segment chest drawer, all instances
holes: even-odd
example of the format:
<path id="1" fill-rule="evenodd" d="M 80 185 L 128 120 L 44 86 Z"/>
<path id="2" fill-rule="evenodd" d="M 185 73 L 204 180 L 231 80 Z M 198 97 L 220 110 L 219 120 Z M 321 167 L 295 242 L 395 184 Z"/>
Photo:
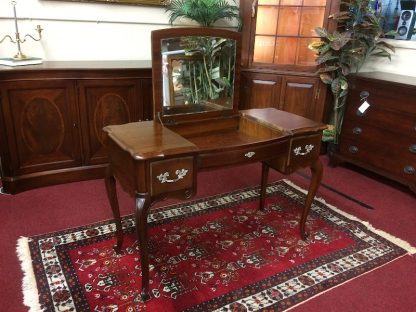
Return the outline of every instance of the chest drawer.
<path id="1" fill-rule="evenodd" d="M 416 182 L 416 154 L 415 147 L 408 138 L 398 138 L 393 136 L 385 135 L 385 143 L 381 142 L 373 142 L 360 138 L 349 136 L 344 136 L 341 144 L 339 153 L 349 158 L 358 164 L 366 164 L 372 168 L 389 173 L 395 176 L 399 176 L 403 179 L 414 181 Z"/>
<path id="2" fill-rule="evenodd" d="M 416 113 L 405 113 L 380 105 L 381 99 L 377 97 L 372 99 L 370 94 L 367 102 L 371 105 L 362 115 L 358 110 L 362 102 L 357 94 L 352 93 L 348 101 L 346 115 L 344 119 L 343 131 L 348 131 L 355 127 L 366 124 L 367 125 L 377 126 L 389 131 L 403 134 L 414 135 L 416 136 Z M 393 102 L 391 106 L 394 106 Z"/>
<path id="3" fill-rule="evenodd" d="M 175 158 L 150 162 L 149 171 L 151 182 L 151 195 L 154 196 L 167 193 L 184 190 L 188 190 L 192 191 L 196 189 L 196 178 L 197 172 L 195 164 L 196 162 L 194 156 L 189 156 L 185 157 Z"/>

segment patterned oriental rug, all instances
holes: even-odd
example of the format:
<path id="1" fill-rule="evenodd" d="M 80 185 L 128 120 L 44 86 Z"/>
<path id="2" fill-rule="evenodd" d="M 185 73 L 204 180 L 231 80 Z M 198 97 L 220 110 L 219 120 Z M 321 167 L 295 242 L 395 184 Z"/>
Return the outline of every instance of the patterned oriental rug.
<path id="1" fill-rule="evenodd" d="M 306 242 L 300 239 L 298 223 L 304 198 L 304 191 L 285 179 L 268 186 L 265 211 L 258 210 L 259 189 L 247 189 L 151 210 L 148 220 L 150 227 L 150 258 L 151 300 L 143 304 L 140 296 L 141 280 L 140 258 L 134 232 L 134 220 L 132 216 L 123 217 L 125 236 L 122 252 L 118 255 L 113 251 L 115 225 L 110 221 L 28 238 L 23 237 L 18 240 L 18 252 L 25 275 L 23 283 L 25 302 L 34 311 L 169 311 L 284 311 L 326 291 L 416 250 L 405 242 L 390 236 L 325 203 L 323 199 L 316 199 L 307 222 L 309 237 Z"/>

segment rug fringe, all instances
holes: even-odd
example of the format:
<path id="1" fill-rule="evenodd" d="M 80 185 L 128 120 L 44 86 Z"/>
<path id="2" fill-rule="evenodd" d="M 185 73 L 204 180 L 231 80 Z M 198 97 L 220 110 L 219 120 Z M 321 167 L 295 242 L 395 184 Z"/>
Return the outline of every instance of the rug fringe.
<path id="1" fill-rule="evenodd" d="M 315 201 L 316 200 L 324 204 L 336 212 L 353 221 L 357 221 L 367 227 L 369 230 L 386 239 L 405 250 L 410 255 L 416 254 L 416 247 L 413 247 L 411 244 L 404 240 L 394 236 L 382 230 L 376 228 L 371 224 L 367 221 L 362 220 L 353 215 L 343 211 L 336 207 L 330 204 L 323 198 L 315 197 Z M 283 178 L 283 181 L 292 187 L 300 191 L 305 194 L 307 194 L 307 191 L 301 187 L 300 187 L 289 180 Z"/>
<path id="2" fill-rule="evenodd" d="M 29 248 L 29 239 L 26 237 L 20 237 L 17 241 L 17 245 L 16 249 L 17 255 L 19 259 L 23 273 L 22 289 L 23 293 L 23 301 L 26 306 L 29 307 L 29 312 L 40 312 L 44 310 L 40 306 L 38 296 L 38 291 L 35 277 L 32 265 L 32 261 Z"/>
<path id="3" fill-rule="evenodd" d="M 407 255 L 403 253 L 403 255 L 399 257 L 385 263 L 368 271 L 367 271 L 360 275 L 358 275 L 341 283 L 331 287 L 327 289 L 326 290 L 316 294 L 303 301 L 296 304 L 283 311 L 288 311 L 293 309 L 317 297 L 322 295 L 335 289 L 359 278 L 370 273 L 379 269 L 395 261 L 400 259 L 405 256 Z"/>

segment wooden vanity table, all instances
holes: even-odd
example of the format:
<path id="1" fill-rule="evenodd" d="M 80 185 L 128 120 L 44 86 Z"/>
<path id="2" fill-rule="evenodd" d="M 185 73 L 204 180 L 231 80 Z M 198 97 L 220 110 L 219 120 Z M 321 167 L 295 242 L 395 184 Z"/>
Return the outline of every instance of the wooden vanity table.
<path id="1" fill-rule="evenodd" d="M 270 167 L 287 175 L 302 167 L 311 167 L 312 178 L 300 223 L 300 231 L 302 239 L 306 238 L 305 225 L 309 210 L 322 176 L 322 166 L 319 160 L 319 155 L 322 132 L 326 125 L 289 113 L 271 108 L 238 111 L 238 89 L 240 54 L 240 33 L 226 30 L 202 28 L 178 28 L 154 31 L 152 37 L 153 65 L 154 120 L 104 127 L 107 137 L 107 149 L 110 162 L 106 178 L 106 188 L 115 219 L 117 240 L 116 250 L 121 250 L 123 237 L 121 221 L 115 187 L 116 179 L 135 200 L 135 214 L 136 228 L 140 251 L 142 271 L 142 300 L 149 300 L 149 268 L 147 216 L 151 205 L 155 200 L 168 197 L 190 198 L 197 190 L 197 174 L 201 170 L 262 161 L 262 179 L 259 206 L 263 209 L 265 196 L 268 172 Z M 214 100 L 203 98 L 192 102 L 188 97 L 190 87 L 202 93 L 195 80 L 185 75 L 197 72 L 197 66 L 202 65 L 202 73 L 217 72 L 211 80 L 217 83 L 210 91 L 221 86 L 231 85 L 231 89 L 223 88 Z M 216 60 L 221 59 L 221 55 L 209 60 L 205 58 L 205 54 L 196 51 L 206 51 L 210 48 L 199 49 L 197 44 L 214 44 L 215 50 L 225 54 L 227 62 L 230 58 L 233 64 L 227 64 L 222 60 L 218 68 L 208 67 Z M 166 70 L 165 55 L 176 55 L 175 60 L 183 53 L 183 63 L 173 70 Z M 224 74 L 231 78 L 230 84 L 220 83 Z M 172 83 L 173 75 L 166 75 L 168 71 L 181 76 Z M 168 90 L 175 83 L 181 85 L 178 91 Z M 193 43 L 191 53 L 187 51 L 189 42 Z M 185 81 L 191 81 L 194 85 L 188 86 Z M 232 68 L 231 77 L 228 69 Z M 189 53 L 196 58 L 190 58 Z M 221 69 L 221 64 L 227 67 Z"/>

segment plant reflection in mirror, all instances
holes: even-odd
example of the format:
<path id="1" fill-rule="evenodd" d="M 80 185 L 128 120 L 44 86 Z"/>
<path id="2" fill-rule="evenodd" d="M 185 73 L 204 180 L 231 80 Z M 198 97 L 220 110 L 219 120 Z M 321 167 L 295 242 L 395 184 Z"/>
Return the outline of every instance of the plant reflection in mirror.
<path id="1" fill-rule="evenodd" d="M 220 103 L 225 104 L 229 101 L 231 106 L 231 99 L 233 94 L 235 55 L 235 41 L 222 38 L 210 37 L 182 37 L 180 45 L 184 52 L 184 57 L 180 62 L 180 66 L 176 73 L 176 83 L 181 85 L 181 91 L 184 103 L 200 104 L 205 101 L 218 100 L 214 103 Z"/>

